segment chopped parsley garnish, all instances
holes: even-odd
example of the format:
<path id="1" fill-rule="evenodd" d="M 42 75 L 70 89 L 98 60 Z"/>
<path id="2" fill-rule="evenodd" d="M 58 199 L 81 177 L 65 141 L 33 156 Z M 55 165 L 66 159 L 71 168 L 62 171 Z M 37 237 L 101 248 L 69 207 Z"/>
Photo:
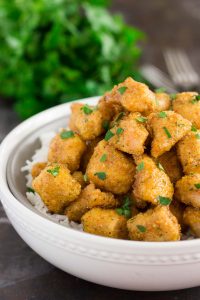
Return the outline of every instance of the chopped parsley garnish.
<path id="1" fill-rule="evenodd" d="M 193 126 L 192 124 L 191 131 L 196 132 L 197 130 L 197 129 L 194 124 Z"/>
<path id="2" fill-rule="evenodd" d="M 200 95 L 198 95 L 194 96 L 194 97 L 191 101 L 191 103 L 195 104 L 196 103 L 199 101 L 200 101 Z"/>
<path id="3" fill-rule="evenodd" d="M 143 170 L 144 168 L 144 162 L 143 161 L 137 165 L 136 170 L 139 171 Z"/>
<path id="4" fill-rule="evenodd" d="M 163 127 L 163 129 L 169 139 L 170 138 L 172 137 L 170 133 L 166 127 Z"/>
<path id="5" fill-rule="evenodd" d="M 161 163 L 159 161 L 157 165 L 160 170 L 165 171 Z"/>
<path id="6" fill-rule="evenodd" d="M 198 184 L 194 184 L 197 189 L 200 189 L 200 183 L 196 183 Z"/>
<path id="7" fill-rule="evenodd" d="M 106 178 L 106 173 L 104 172 L 97 172 L 93 175 L 97 176 L 100 180 L 105 180 Z"/>
<path id="8" fill-rule="evenodd" d="M 159 118 L 163 118 L 167 117 L 167 116 L 166 112 L 162 111 L 158 113 Z"/>
<path id="9" fill-rule="evenodd" d="M 46 171 L 55 177 L 59 174 L 60 166 L 56 166 L 56 167 L 52 169 L 49 169 Z"/>
<path id="10" fill-rule="evenodd" d="M 35 193 L 34 189 L 33 189 L 30 187 L 28 187 L 27 190 L 27 192 Z"/>
<path id="11" fill-rule="evenodd" d="M 124 130 L 123 128 L 117 128 L 116 133 L 118 135 L 122 134 Z"/>
<path id="12" fill-rule="evenodd" d="M 176 98 L 176 94 L 170 94 L 170 96 L 171 100 L 175 100 Z"/>
<path id="13" fill-rule="evenodd" d="M 170 198 L 161 196 L 158 196 L 157 200 L 158 200 L 161 205 L 166 206 L 170 204 L 172 200 Z"/>
<path id="14" fill-rule="evenodd" d="M 131 209 L 132 202 L 130 198 L 128 197 L 130 196 L 126 196 L 124 199 L 124 203 L 123 203 L 122 207 L 116 209 L 116 211 L 119 215 L 123 215 L 127 218 L 130 218 L 132 214 Z"/>
<path id="15" fill-rule="evenodd" d="M 127 88 L 126 86 L 121 86 L 123 87 L 118 88 L 119 93 L 122 95 L 123 95 Z"/>
<path id="16" fill-rule="evenodd" d="M 84 173 L 83 178 L 86 183 L 88 181 L 88 177 L 87 174 L 85 174 Z"/>
<path id="17" fill-rule="evenodd" d="M 144 123 L 147 121 L 147 118 L 140 116 L 135 119 L 139 122 Z"/>
<path id="18" fill-rule="evenodd" d="M 74 137 L 74 132 L 72 131 L 62 131 L 60 135 L 61 138 L 63 139 L 67 139 L 73 137 Z"/>
<path id="19" fill-rule="evenodd" d="M 86 103 L 82 108 L 81 106 L 81 110 L 85 113 L 84 114 L 88 115 L 92 113 L 94 110 L 95 109 L 90 108 Z"/>
<path id="20" fill-rule="evenodd" d="M 146 228 L 145 226 L 141 225 L 136 225 L 137 229 L 142 233 L 145 233 L 147 229 Z"/>
<path id="21" fill-rule="evenodd" d="M 200 133 L 196 133 L 198 134 L 195 134 L 195 137 L 198 139 L 200 139 Z"/>
<path id="22" fill-rule="evenodd" d="M 107 154 L 103 154 L 100 159 L 100 162 L 105 162 L 107 158 Z"/>
<path id="23" fill-rule="evenodd" d="M 166 88 L 165 87 L 161 87 L 157 89 L 155 89 L 156 94 L 157 93 L 162 93 L 166 91 Z"/>
<path id="24" fill-rule="evenodd" d="M 114 135 L 114 133 L 110 130 L 108 130 L 104 138 L 106 141 L 110 140 Z"/>
<path id="25" fill-rule="evenodd" d="M 116 117 L 114 121 L 113 126 L 118 125 L 119 121 L 122 119 L 125 114 L 125 112 L 120 112 L 117 117 Z"/>
<path id="26" fill-rule="evenodd" d="M 104 120 L 102 125 L 103 127 L 106 131 L 109 130 L 109 121 L 108 120 Z"/>

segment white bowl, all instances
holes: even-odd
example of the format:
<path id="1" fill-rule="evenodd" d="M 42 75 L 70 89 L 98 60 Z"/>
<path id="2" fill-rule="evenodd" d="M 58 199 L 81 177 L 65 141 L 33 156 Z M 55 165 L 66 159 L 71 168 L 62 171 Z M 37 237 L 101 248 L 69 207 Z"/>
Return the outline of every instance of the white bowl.
<path id="1" fill-rule="evenodd" d="M 42 132 L 46 132 L 53 129 L 57 129 L 65 124 L 70 112 L 70 102 L 47 110 L 27 120 L 14 129 L 5 139 L 1 145 L 0 150 L 0 196 L 9 219 L 16 230 L 26 243 L 41 256 L 48 261 L 59 268 L 71 274 L 89 281 L 112 287 L 131 290 L 151 291 L 155 291 L 179 289 L 197 286 L 200 284 L 200 239 L 186 241 L 158 243 L 152 242 L 143 242 L 119 240 L 92 235 L 74 230 L 58 224 L 41 215 L 34 209 L 26 199 L 25 194 L 25 183 L 24 174 L 20 173 L 20 168 L 24 165 L 24 161 L 32 155 L 34 151 L 38 146 L 37 137 Z M 81 102 L 85 101 L 90 104 L 96 102 L 98 97 L 81 100 Z"/>

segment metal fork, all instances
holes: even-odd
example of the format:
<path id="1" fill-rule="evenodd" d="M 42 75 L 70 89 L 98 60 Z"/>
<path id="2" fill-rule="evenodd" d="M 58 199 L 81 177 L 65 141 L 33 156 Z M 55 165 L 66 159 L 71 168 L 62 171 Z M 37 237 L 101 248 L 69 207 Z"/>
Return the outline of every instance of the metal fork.
<path id="1" fill-rule="evenodd" d="M 164 51 L 164 57 L 167 67 L 168 70 L 175 85 L 179 86 L 182 89 L 193 89 L 198 87 L 200 83 L 200 78 L 198 74 L 194 69 L 185 51 L 176 49 L 168 49 Z"/>

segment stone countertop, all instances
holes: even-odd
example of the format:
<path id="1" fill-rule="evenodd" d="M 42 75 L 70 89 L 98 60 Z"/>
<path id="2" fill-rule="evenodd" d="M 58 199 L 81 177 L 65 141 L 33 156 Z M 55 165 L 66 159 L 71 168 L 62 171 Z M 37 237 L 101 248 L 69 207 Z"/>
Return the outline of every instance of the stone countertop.
<path id="1" fill-rule="evenodd" d="M 0 300 L 52 300 L 56 299 L 79 300 L 94 300 L 111 299 L 120 300 L 124 299 L 163 300 L 200 300 L 200 287 L 191 289 L 167 292 L 139 292 L 118 290 L 101 286 L 84 281 L 61 271 L 51 265 L 41 258 L 26 245 L 11 226 L 0 203 Z M 182 47 L 188 52 L 195 67 L 200 71 L 200 58 L 199 54 L 200 44 L 199 32 L 200 18 L 200 5 L 199 0 L 153 0 L 149 1 L 143 0 L 138 1 L 134 0 L 114 0 L 112 10 L 122 12 L 125 16 L 128 22 L 142 29 L 147 33 L 148 39 L 144 48 L 143 63 L 151 63 L 166 71 L 162 54 L 162 50 L 167 47 Z M 19 123 L 18 116 L 7 106 L 0 101 L 0 141 L 15 126 Z"/>

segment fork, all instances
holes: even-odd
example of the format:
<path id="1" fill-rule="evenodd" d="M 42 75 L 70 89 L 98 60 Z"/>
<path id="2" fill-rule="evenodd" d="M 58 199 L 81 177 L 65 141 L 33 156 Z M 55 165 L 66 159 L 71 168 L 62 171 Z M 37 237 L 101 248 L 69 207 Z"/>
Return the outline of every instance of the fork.
<path id="1" fill-rule="evenodd" d="M 177 49 L 168 49 L 164 51 L 164 57 L 167 67 L 169 73 L 175 85 L 179 87 L 184 90 L 185 89 L 191 89 L 196 88 L 199 86 L 200 82 L 200 78 L 198 74 L 194 69 L 185 51 Z"/>

